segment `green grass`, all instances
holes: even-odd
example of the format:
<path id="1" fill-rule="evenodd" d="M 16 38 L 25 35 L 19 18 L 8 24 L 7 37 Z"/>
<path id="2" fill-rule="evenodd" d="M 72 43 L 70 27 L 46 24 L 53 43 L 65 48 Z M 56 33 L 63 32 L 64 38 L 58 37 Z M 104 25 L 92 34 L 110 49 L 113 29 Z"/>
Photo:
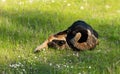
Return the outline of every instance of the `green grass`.
<path id="1" fill-rule="evenodd" d="M 0 74 L 119 74 L 120 72 L 120 5 L 120 1 L 118 0 L 32 0 L 14 0 L 16 1 L 10 0 L 0 0 Z M 65 29 L 71 25 L 74 21 L 78 20 L 79 19 L 84 20 L 92 26 L 99 34 L 99 40 L 100 42 L 98 46 L 93 50 L 92 51 L 74 52 L 71 50 L 67 50 L 48 49 L 39 53 L 35 54 L 33 52 L 36 47 L 37 46 L 41 44 L 50 34 L 53 34 Z"/>

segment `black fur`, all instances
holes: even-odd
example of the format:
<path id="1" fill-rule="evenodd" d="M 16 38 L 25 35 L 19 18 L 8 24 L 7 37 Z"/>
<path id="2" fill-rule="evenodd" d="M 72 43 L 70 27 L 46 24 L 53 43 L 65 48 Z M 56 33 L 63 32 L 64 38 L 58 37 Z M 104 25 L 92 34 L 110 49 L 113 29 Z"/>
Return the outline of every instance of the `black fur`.
<path id="1" fill-rule="evenodd" d="M 82 36 L 81 37 L 78 41 L 79 43 L 86 42 L 86 41 L 88 37 L 88 31 L 86 30 L 90 30 L 91 33 L 97 38 L 98 38 L 98 34 L 90 25 L 83 21 L 79 20 L 75 22 L 71 25 L 73 26 L 70 26 L 67 30 L 67 35 L 66 40 L 69 46 L 74 50 L 75 50 L 79 51 L 80 50 L 73 46 L 73 44 L 69 41 L 73 38 L 75 38 L 73 37 L 77 34 L 76 33 L 80 32 Z"/>

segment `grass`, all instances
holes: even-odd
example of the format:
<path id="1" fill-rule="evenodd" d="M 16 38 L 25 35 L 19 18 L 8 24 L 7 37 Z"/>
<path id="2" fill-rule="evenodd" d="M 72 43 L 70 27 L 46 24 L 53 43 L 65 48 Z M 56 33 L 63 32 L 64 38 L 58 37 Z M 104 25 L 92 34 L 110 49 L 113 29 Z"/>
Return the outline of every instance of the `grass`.
<path id="1" fill-rule="evenodd" d="M 120 70 L 120 45 L 119 47 L 120 41 L 120 23 L 119 25 L 120 17 L 120 1 L 118 0 L 80 0 L 39 0 L 20 0 L 22 1 L 16 0 L 17 1 L 9 0 L 0 0 L 0 74 L 54 74 L 119 74 Z M 74 21 L 78 20 L 79 19 L 84 20 L 88 23 L 94 28 L 98 31 L 99 35 L 100 44 L 93 50 L 92 51 L 74 52 L 71 50 L 64 50 L 48 49 L 37 54 L 33 53 L 34 49 L 37 46 L 41 43 L 51 34 L 53 34 L 65 29 L 71 25 Z"/>

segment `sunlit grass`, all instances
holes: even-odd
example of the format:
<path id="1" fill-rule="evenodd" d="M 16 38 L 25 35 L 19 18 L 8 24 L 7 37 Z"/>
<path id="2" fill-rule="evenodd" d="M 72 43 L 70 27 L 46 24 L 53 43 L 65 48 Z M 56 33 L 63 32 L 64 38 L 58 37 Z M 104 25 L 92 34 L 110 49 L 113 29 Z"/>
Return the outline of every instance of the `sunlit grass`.
<path id="1" fill-rule="evenodd" d="M 16 1 L 10 0 L 0 0 L 0 74 L 44 74 L 97 74 L 118 74 L 120 71 L 120 60 L 119 56 L 120 52 L 120 45 L 119 47 L 120 41 L 120 23 L 119 25 L 120 17 L 120 1 L 118 0 L 99 0 L 101 1 L 95 0 L 42 0 L 14 0 Z M 39 45 L 41 43 L 51 34 L 53 34 L 65 29 L 71 25 L 74 21 L 78 20 L 79 19 L 84 20 L 97 30 L 99 34 L 99 40 L 100 42 L 98 46 L 93 50 L 92 51 L 74 52 L 71 50 L 67 50 L 48 49 L 37 54 L 33 53 L 35 47 Z"/>

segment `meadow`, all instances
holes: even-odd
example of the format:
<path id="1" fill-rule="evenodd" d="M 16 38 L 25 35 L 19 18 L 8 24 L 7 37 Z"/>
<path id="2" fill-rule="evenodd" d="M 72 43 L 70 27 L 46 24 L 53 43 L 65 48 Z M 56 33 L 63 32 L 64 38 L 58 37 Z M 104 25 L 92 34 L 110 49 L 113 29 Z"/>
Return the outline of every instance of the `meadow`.
<path id="1" fill-rule="evenodd" d="M 0 74 L 119 74 L 120 72 L 120 4 L 120 0 L 13 0 L 0 0 Z M 49 35 L 56 33 L 65 29 L 69 27 L 75 20 L 83 20 L 90 24 L 99 34 L 99 44 L 95 49 L 91 51 L 87 51 L 77 52 L 67 49 L 63 50 L 59 50 L 50 48 L 42 51 L 36 54 L 33 52 L 35 48 L 48 38 Z"/>

